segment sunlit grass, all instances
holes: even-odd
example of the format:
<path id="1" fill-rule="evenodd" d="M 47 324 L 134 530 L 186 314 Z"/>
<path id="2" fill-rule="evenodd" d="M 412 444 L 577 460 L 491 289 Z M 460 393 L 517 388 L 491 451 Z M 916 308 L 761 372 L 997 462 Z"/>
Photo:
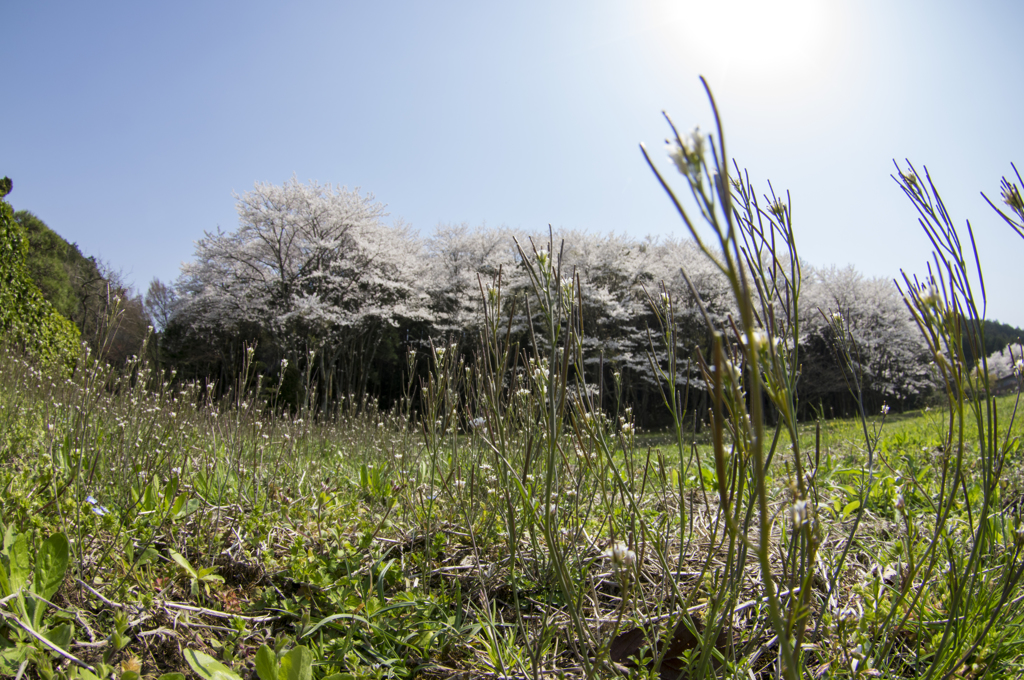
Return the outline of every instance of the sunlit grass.
<path id="1" fill-rule="evenodd" d="M 68 379 L 53 379 L 10 353 L 3 357 L 2 416 L 4 439 L 4 523 L 39 539 L 62 530 L 72 539 L 73 574 L 108 598 L 150 612 L 185 602 L 209 610 L 278 618 L 231 635 L 206 632 L 207 650 L 223 660 L 244 659 L 266 631 L 309 646 L 324 668 L 356 670 L 389 661 L 399 675 L 413 671 L 397 661 L 414 650 L 421 662 L 434 669 L 475 667 L 520 675 L 536 664 L 568 664 L 564 609 L 573 598 L 557 585 L 543 524 L 551 520 L 562 537 L 555 545 L 572 553 L 568 587 L 581 587 L 580 620 L 593 630 L 595 654 L 613 632 L 672 614 L 671 591 L 662 578 L 667 566 L 690 591 L 689 607 L 699 616 L 717 585 L 706 548 L 717 510 L 713 450 L 706 433 L 688 435 L 684 459 L 665 432 L 623 434 L 611 418 L 584 437 L 569 435 L 573 455 L 557 483 L 553 517 L 545 515 L 543 475 L 526 472 L 519 490 L 507 477 L 525 458 L 508 459 L 504 488 L 489 432 L 465 427 L 468 417 L 459 418 L 434 447 L 405 416 L 367 409 L 326 423 L 270 412 L 250 399 L 214 404 L 202 400 L 196 385 L 150 392 L 97 366 Z M 949 417 L 941 407 L 904 414 L 873 415 L 868 422 L 880 459 L 858 550 L 863 554 L 843 590 L 851 596 L 864 588 L 853 575 L 900 563 L 899 491 L 908 507 L 922 507 L 935 486 L 930 463 Z M 858 419 L 801 422 L 799 435 L 804 450 L 820 449 L 818 505 L 826 541 L 839 538 L 852 519 L 866 452 Z M 120 656 L 139 655 L 152 670 L 186 666 L 131 643 Z M 224 580 L 195 581 L 169 557 L 172 550 Z M 775 508 L 787 505 L 790 491 L 784 475 L 769 482 Z M 366 621 L 354 632 L 348 618 L 330 620 L 308 637 L 302 632 L 345 611 Z M 1000 416 L 1010 420 L 1016 396 L 997 399 Z M 660 565 L 649 540 L 659 533 L 668 564 Z M 1003 498 L 1021 497 L 1020 476 L 1011 476 Z M 528 437 L 509 431 L 511 451 L 526 445 Z M 84 586 L 70 585 L 64 597 L 91 597 Z M 918 608 L 941 620 L 937 603 L 924 602 Z M 91 625 L 103 626 L 103 613 L 86 607 L 78 616 L 100 616 Z M 98 657 L 85 647 L 78 656 L 95 664 Z M 775 464 L 785 471 L 786 453 Z M 679 523 L 697 533 L 680 533 Z"/>

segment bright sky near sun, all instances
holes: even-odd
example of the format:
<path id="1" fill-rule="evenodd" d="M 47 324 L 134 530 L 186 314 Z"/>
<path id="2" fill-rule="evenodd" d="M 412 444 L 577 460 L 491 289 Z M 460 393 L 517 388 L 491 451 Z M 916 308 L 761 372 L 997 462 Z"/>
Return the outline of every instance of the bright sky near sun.
<path id="1" fill-rule="evenodd" d="M 666 170 L 664 109 L 681 129 L 712 130 L 714 121 L 697 76 L 707 76 L 722 114 L 728 151 L 762 190 L 791 191 L 795 231 L 802 257 L 815 266 L 852 264 L 865 275 L 891 278 L 924 271 L 930 250 L 911 206 L 891 178 L 893 158 L 927 166 L 959 226 L 972 220 L 989 291 L 988 317 L 1024 327 L 1023 244 L 986 206 L 979 191 L 998 199 L 1000 177 L 1023 165 L 1024 3 L 872 0 L 751 0 L 580 2 L 347 2 L 7 3 L 3 10 L 0 174 L 14 179 L 13 207 L 32 211 L 67 239 L 120 270 L 143 292 L 153 277 L 172 282 L 203 231 L 236 227 L 233 193 L 244 193 L 257 181 L 316 180 L 371 192 L 426 237 L 438 223 L 490 224 L 539 231 L 548 227 L 629 234 L 682 235 L 681 224 L 638 151 L 643 141 Z"/>

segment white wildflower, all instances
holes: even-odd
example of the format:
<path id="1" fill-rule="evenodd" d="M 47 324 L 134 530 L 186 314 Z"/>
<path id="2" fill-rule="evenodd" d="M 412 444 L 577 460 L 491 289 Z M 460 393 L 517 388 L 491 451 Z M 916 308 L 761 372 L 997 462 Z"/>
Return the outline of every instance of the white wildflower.
<path id="1" fill-rule="evenodd" d="M 1024 200 L 1022 200 L 1020 189 L 1015 185 L 1006 184 L 1002 190 L 1001 195 L 1004 203 L 1009 207 L 1015 211 L 1021 211 L 1024 207 Z"/>
<path id="2" fill-rule="evenodd" d="M 699 181 L 704 154 L 704 138 L 701 134 L 698 125 L 688 134 L 683 135 L 675 140 L 666 140 L 668 154 L 680 173 L 692 181 Z"/>
<path id="3" fill-rule="evenodd" d="M 756 347 L 761 351 L 767 351 L 771 346 L 772 342 L 770 337 L 764 330 L 756 330 L 751 333 L 750 340 L 751 345 Z"/>
<path id="4" fill-rule="evenodd" d="M 877 563 L 872 565 L 869 573 L 872 577 L 877 578 L 887 585 L 893 585 L 897 582 L 898 575 L 897 571 L 890 565 L 883 566 Z M 952 568 L 950 564 L 949 568 Z"/>
<path id="5" fill-rule="evenodd" d="M 739 367 L 730 361 L 725 361 L 725 368 L 724 375 L 727 380 L 731 380 L 733 382 L 739 382 L 741 378 L 741 371 Z"/>
<path id="6" fill-rule="evenodd" d="M 616 568 L 629 567 L 633 565 L 636 557 L 634 552 L 628 549 L 628 547 L 625 543 L 617 541 L 604 551 L 603 555 L 606 559 L 610 559 L 612 563 Z"/>
<path id="7" fill-rule="evenodd" d="M 545 281 L 550 281 L 552 272 L 552 260 L 551 255 L 547 249 L 541 249 L 536 252 L 536 256 L 538 268 Z"/>
<path id="8" fill-rule="evenodd" d="M 794 503 L 791 509 L 792 518 L 795 526 L 802 526 L 808 519 L 808 501 L 805 499 L 801 499 Z"/>

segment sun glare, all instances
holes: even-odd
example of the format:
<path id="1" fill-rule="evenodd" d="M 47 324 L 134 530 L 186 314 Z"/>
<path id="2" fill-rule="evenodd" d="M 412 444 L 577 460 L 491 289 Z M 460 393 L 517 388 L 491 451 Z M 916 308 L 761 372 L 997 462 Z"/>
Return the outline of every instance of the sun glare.
<path id="1" fill-rule="evenodd" d="M 700 2 L 666 2 L 659 7 L 659 19 L 665 32 L 665 38 L 674 56 L 719 82 L 729 81 L 750 86 L 774 84 L 794 86 L 820 75 L 826 67 L 830 36 L 835 31 L 828 4 L 817 0 L 713 0 Z"/>

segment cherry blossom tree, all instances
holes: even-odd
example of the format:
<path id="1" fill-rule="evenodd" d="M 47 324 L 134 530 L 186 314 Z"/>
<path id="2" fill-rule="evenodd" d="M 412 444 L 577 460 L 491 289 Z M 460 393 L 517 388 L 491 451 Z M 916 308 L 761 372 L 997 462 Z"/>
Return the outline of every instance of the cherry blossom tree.
<path id="1" fill-rule="evenodd" d="M 800 393 L 802 401 L 837 407 L 843 412 L 850 404 L 851 371 L 857 371 L 868 407 L 872 408 L 919 400 L 933 388 L 925 344 L 894 283 L 881 278 L 865 278 L 852 267 L 816 269 L 804 264 L 805 275 L 801 314 L 805 324 L 801 343 L 804 349 Z"/>
<path id="2" fill-rule="evenodd" d="M 188 347 L 176 356 L 202 357 L 208 376 L 217 365 L 221 382 L 229 381 L 240 362 L 245 342 L 260 341 L 262 369 L 278 380 L 283 359 L 295 384 L 316 392 L 320 409 L 329 409 L 350 394 L 363 395 L 381 389 L 380 376 L 405 365 L 405 350 L 430 342 L 458 336 L 466 352 L 473 352 L 484 319 L 482 293 L 501 276 L 502 308 L 521 348 L 540 337 L 530 333 L 528 313 L 540 310 L 521 258 L 535 256 L 534 249 L 549 251 L 564 282 L 578 280 L 586 381 L 609 386 L 614 372 L 626 398 L 645 413 L 660 410 L 665 367 L 675 351 L 676 390 L 705 390 L 695 356 L 709 344 L 705 312 L 717 328 L 728 328 L 733 311 L 725 277 L 690 239 L 645 239 L 568 230 L 530 234 L 509 229 L 440 224 L 423 241 L 402 223 L 387 223 L 385 207 L 371 195 L 294 179 L 282 185 L 260 184 L 237 199 L 239 223 L 235 230 L 207 233 L 197 242 L 194 260 L 182 267 L 172 319 L 165 322 L 170 346 Z M 923 395 L 931 386 L 919 336 L 892 282 L 862 278 L 854 269 L 816 269 L 803 264 L 800 391 L 803 404 L 849 404 L 846 368 L 836 357 L 837 340 L 845 339 L 870 401 L 897 403 Z M 669 308 L 675 333 L 671 351 L 659 333 Z M 837 337 L 832 313 L 843 320 L 844 338 Z"/>
<path id="3" fill-rule="evenodd" d="M 425 293 L 431 318 L 431 333 L 436 336 L 451 334 L 459 335 L 478 328 L 483 320 L 481 284 L 486 287 L 493 283 L 500 271 L 506 291 L 518 290 L 521 286 L 521 273 L 517 268 L 518 257 L 514 243 L 514 233 L 505 227 L 487 228 L 483 225 L 474 228 L 463 222 L 457 225 L 439 224 L 425 243 L 426 260 L 419 277 Z"/>
<path id="4" fill-rule="evenodd" d="M 403 318 L 424 318 L 424 298 L 414 280 L 421 244 L 403 224 L 385 224 L 386 210 L 372 195 L 312 182 L 302 185 L 294 178 L 282 185 L 260 184 L 236 200 L 240 223 L 237 230 L 209 232 L 197 242 L 194 261 L 184 265 L 177 287 L 182 296 L 181 306 L 195 332 L 256 329 L 278 347 L 285 360 L 304 371 L 307 382 L 317 385 L 321 409 L 347 394 L 365 390 L 366 371 L 387 332 Z"/>

